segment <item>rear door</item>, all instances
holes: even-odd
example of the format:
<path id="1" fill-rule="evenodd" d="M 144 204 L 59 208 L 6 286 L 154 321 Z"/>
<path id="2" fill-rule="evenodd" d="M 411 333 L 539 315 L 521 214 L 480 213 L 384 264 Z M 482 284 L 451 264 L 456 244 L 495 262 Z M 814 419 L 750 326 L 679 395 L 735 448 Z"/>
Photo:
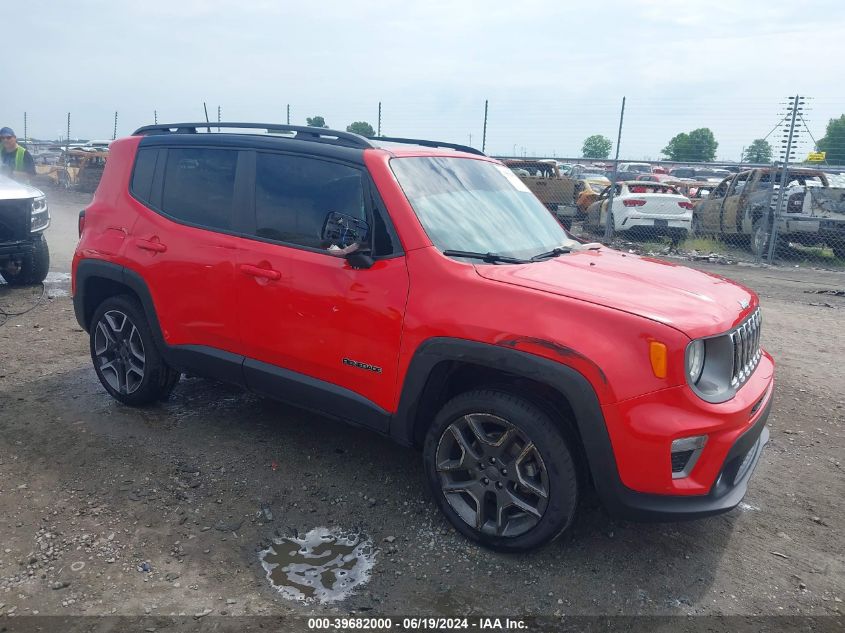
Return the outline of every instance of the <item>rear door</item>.
<path id="1" fill-rule="evenodd" d="M 240 345 L 235 306 L 232 301 L 237 238 L 232 233 L 236 230 L 234 209 L 243 201 L 235 194 L 241 153 L 238 149 L 209 147 L 145 147 L 141 145 L 135 167 L 131 191 L 134 198 L 139 201 L 138 218 L 132 229 L 126 252 L 135 269 L 142 275 L 151 293 L 165 341 L 172 346 L 200 346 L 202 351 L 222 350 L 235 353 Z"/>
<path id="2" fill-rule="evenodd" d="M 311 156 L 260 151 L 252 154 L 254 179 L 254 210 L 248 232 L 253 236 L 238 252 L 237 301 L 241 315 L 247 385 L 257 391 L 294 389 L 337 394 L 348 400 L 389 411 L 393 405 L 399 348 L 409 284 L 404 255 L 387 216 L 363 166 Z M 331 212 L 369 225 L 369 235 L 360 237 L 374 249 L 375 263 L 371 268 L 355 269 L 333 249 L 349 246 L 343 239 L 324 239 L 324 225 Z M 308 405 L 320 409 L 320 401 Z"/>

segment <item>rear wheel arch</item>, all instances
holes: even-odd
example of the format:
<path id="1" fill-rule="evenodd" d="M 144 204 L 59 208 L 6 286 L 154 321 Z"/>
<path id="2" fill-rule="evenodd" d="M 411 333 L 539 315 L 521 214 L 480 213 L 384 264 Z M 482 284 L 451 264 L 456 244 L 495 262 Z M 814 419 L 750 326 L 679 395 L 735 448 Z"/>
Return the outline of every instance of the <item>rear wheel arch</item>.
<path id="1" fill-rule="evenodd" d="M 74 306 L 78 322 L 88 332 L 94 313 L 102 302 L 111 297 L 123 294 L 133 296 L 141 305 L 154 338 L 160 349 L 164 349 L 164 341 L 150 292 L 142 277 L 136 272 L 116 264 L 97 260 L 83 260 L 78 265 L 76 271 L 76 293 L 74 297 Z"/>

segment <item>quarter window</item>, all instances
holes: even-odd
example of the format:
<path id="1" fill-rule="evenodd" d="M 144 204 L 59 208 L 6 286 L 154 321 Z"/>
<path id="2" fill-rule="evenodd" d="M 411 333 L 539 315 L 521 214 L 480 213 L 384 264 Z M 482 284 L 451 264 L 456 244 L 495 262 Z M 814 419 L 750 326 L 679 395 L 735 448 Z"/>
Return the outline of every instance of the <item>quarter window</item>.
<path id="1" fill-rule="evenodd" d="M 165 171 L 161 205 L 162 211 L 180 221 L 212 229 L 232 230 L 232 212 L 238 151 L 208 148 L 169 149 Z"/>
<path id="2" fill-rule="evenodd" d="M 151 148 L 149 149 L 140 149 L 137 154 L 132 178 L 131 189 L 132 193 L 142 202 L 149 203 L 153 178 L 158 152 L 158 148 Z"/>

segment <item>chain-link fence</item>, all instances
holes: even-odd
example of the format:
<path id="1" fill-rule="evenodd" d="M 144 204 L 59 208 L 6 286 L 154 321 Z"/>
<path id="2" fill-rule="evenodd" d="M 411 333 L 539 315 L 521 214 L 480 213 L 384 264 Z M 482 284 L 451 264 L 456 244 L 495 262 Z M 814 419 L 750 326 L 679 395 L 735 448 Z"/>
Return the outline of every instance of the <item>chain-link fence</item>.
<path id="1" fill-rule="evenodd" d="M 763 100 L 738 102 L 698 95 L 606 101 L 585 98 L 568 103 L 525 101 L 510 95 L 471 103 L 419 101 L 361 103 L 341 110 L 285 104 L 268 112 L 245 106 L 226 108 L 226 120 L 254 120 L 345 129 L 364 135 L 433 139 L 477 147 L 502 160 L 575 236 L 644 254 L 728 262 L 742 261 L 845 269 L 845 116 L 839 103 L 793 95 L 780 103 Z M 107 158 L 107 141 L 71 141 L 71 115 L 61 116 L 63 135 L 55 141 L 24 140 L 38 161 L 38 184 L 94 191 Z M 165 121 L 162 111 L 151 109 L 148 117 L 135 117 L 132 126 L 124 130 L 117 112 L 99 112 L 100 128 L 113 138 L 146 123 Z M 223 118 L 223 106 L 202 104 L 192 115 L 167 117 L 172 120 L 208 121 L 210 130 Z M 28 134 L 26 117 L 22 141 Z"/>

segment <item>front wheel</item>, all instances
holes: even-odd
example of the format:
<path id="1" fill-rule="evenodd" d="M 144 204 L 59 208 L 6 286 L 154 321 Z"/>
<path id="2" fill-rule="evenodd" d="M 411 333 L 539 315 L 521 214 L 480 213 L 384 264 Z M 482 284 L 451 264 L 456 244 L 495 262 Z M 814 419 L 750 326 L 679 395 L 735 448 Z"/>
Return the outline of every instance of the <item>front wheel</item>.
<path id="1" fill-rule="evenodd" d="M 752 252 L 759 260 L 768 256 L 770 237 L 771 239 L 771 230 L 768 223 L 763 217 L 754 222 L 750 239 L 750 246 Z"/>
<path id="2" fill-rule="evenodd" d="M 112 397 L 130 406 L 141 406 L 167 398 L 181 375 L 166 365 L 153 339 L 150 328 L 142 308 L 136 299 L 127 295 L 109 297 L 98 307 L 93 316 L 90 329 L 90 351 L 95 370 L 102 384 Z"/>
<path id="3" fill-rule="evenodd" d="M 578 485 L 575 466 L 570 449 L 563 435 L 546 413 L 529 401 L 501 391 L 481 390 L 459 395 L 445 405 L 427 432 L 424 447 L 424 462 L 427 479 L 438 505 L 455 528 L 465 536 L 489 548 L 501 551 L 525 551 L 547 543 L 563 533 L 572 521 L 578 503 Z"/>

